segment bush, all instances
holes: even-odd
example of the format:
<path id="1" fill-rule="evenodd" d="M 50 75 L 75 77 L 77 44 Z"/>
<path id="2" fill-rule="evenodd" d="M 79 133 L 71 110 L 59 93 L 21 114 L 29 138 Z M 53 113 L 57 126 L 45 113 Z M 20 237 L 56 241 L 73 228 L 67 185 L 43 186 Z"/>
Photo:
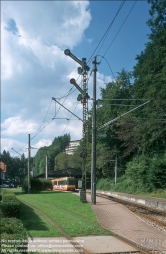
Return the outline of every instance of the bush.
<path id="1" fill-rule="evenodd" d="M 2 201 L 1 205 L 2 213 L 4 217 L 14 217 L 19 218 L 20 214 L 20 203 L 17 199 L 16 201 L 12 201 L 6 202 L 7 201 Z"/>
<path id="2" fill-rule="evenodd" d="M 28 179 L 29 178 L 25 177 L 22 183 L 22 190 L 26 193 L 28 193 Z"/>
<path id="3" fill-rule="evenodd" d="M 50 180 L 41 178 L 35 178 L 31 179 L 31 192 L 34 193 L 35 193 L 49 189 L 52 189 L 52 184 Z"/>
<path id="4" fill-rule="evenodd" d="M 7 189 L 3 189 L 2 193 L 4 197 L 4 195 L 7 196 L 5 195 L 15 196 L 14 192 L 11 191 Z"/>
<path id="5" fill-rule="evenodd" d="M 20 203 L 17 199 L 14 194 L 9 192 L 5 192 L 5 194 L 3 194 L 2 199 L 1 206 L 1 210 L 4 217 L 14 217 L 18 218 L 20 214 Z"/>
<path id="6" fill-rule="evenodd" d="M 108 178 L 102 179 L 104 178 L 100 179 L 97 183 L 97 189 L 100 190 L 110 190 L 111 188 L 111 184 L 112 180 Z"/>
<path id="7" fill-rule="evenodd" d="M 27 247 L 28 240 L 27 236 L 26 231 L 23 226 L 22 222 L 18 219 L 14 218 L 2 218 L 0 222 L 0 232 L 1 238 L 0 245 L 1 253 L 5 253 L 9 254 L 14 253 L 23 253 L 26 251 Z"/>
<path id="8" fill-rule="evenodd" d="M 17 200 L 15 196 L 13 195 L 3 195 L 2 198 L 3 203 L 5 200 L 7 202 L 12 201 L 16 201 Z"/>
<path id="9" fill-rule="evenodd" d="M 38 192 L 43 191 L 48 189 L 52 189 L 52 184 L 50 180 L 42 178 L 31 178 L 30 181 L 31 188 L 30 191 L 32 193 L 40 193 Z M 28 193 L 28 183 L 27 178 L 25 178 L 22 185 L 22 188 L 24 192 Z"/>

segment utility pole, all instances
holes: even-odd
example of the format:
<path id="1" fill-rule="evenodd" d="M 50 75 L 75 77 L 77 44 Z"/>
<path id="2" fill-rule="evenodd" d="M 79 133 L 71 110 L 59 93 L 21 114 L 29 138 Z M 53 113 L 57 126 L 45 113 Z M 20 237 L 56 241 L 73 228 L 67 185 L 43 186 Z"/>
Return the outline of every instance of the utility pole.
<path id="1" fill-rule="evenodd" d="M 23 156 L 21 154 L 17 152 L 14 148 L 10 148 L 13 150 L 18 154 L 21 156 Z"/>
<path id="2" fill-rule="evenodd" d="M 46 170 L 45 175 L 46 173 L 46 179 L 48 179 L 48 165 L 47 160 L 48 162 L 48 156 L 46 152 Z"/>
<path id="3" fill-rule="evenodd" d="M 115 166 L 115 186 L 117 182 L 117 155 L 116 153 Z"/>
<path id="4" fill-rule="evenodd" d="M 30 148 L 31 150 L 30 141 L 30 134 L 28 134 L 28 194 L 29 194 L 31 186 L 30 185 Z"/>
<path id="5" fill-rule="evenodd" d="M 83 150 L 81 154 L 82 159 L 83 157 L 82 170 L 82 188 L 80 192 L 80 201 L 85 202 L 86 202 L 86 172 L 87 154 L 87 110 L 88 112 L 87 105 L 87 101 L 89 97 L 87 91 L 87 70 L 88 72 L 90 68 L 87 66 L 86 62 L 86 58 L 82 58 L 82 61 L 72 54 L 69 49 L 67 49 L 64 51 L 65 55 L 69 56 L 74 60 L 81 65 L 82 69 L 81 67 L 80 73 L 82 76 L 83 89 L 82 90 L 76 82 L 75 79 L 71 79 L 70 82 L 72 84 L 82 93 L 80 95 L 79 93 L 77 100 L 82 102 L 83 108 L 83 127 L 82 131 L 83 139 Z"/>
<path id="6" fill-rule="evenodd" d="M 86 60 L 87 59 L 83 58 L 83 71 L 82 75 L 83 85 L 83 91 L 84 93 L 82 101 L 83 107 L 83 149 L 82 156 L 83 160 L 82 171 L 82 188 L 80 192 L 80 198 L 82 202 L 86 202 L 86 173 L 87 155 L 87 110 L 88 112 L 87 105 L 87 95 L 86 97 L 87 91 L 87 71 L 85 67 L 86 67 Z"/>
<path id="7" fill-rule="evenodd" d="M 93 64 L 93 70 L 94 74 L 93 79 L 93 103 L 92 120 L 92 158 L 91 175 L 91 202 L 92 204 L 96 204 L 96 80 L 97 66 L 96 57 L 94 57 Z"/>

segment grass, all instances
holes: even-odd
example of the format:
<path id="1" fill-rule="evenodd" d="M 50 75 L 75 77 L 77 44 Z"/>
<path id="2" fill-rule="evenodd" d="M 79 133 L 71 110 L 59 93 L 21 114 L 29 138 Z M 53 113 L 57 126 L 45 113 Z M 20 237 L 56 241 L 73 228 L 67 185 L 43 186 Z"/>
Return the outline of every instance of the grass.
<path id="1" fill-rule="evenodd" d="M 38 213 L 32 208 L 28 206 L 21 202 L 21 213 L 20 218 L 22 221 L 27 231 L 29 237 L 38 237 L 40 233 L 40 237 L 49 237 L 53 236 L 57 237 L 62 236 L 58 230 L 56 229 L 54 225 L 52 225 L 50 221 L 42 215 Z"/>
<path id="2" fill-rule="evenodd" d="M 18 190 L 15 194 L 21 203 L 21 219 L 28 233 L 32 237 L 40 237 L 44 236 L 46 237 L 57 236 L 61 236 L 56 227 L 51 224 L 51 222 L 37 211 L 28 205 L 31 205 L 39 209 L 49 216 L 71 237 L 79 236 L 96 235 L 110 235 L 112 233 L 100 227 L 96 217 L 89 203 L 84 203 L 80 202 L 80 197 L 71 193 L 46 191 L 39 194 L 24 194 Z"/>
<path id="3" fill-rule="evenodd" d="M 164 190 L 159 190 L 155 192 L 148 193 L 144 192 L 139 193 L 139 195 L 153 197 L 166 199 L 166 188 L 165 190 L 163 189 Z"/>

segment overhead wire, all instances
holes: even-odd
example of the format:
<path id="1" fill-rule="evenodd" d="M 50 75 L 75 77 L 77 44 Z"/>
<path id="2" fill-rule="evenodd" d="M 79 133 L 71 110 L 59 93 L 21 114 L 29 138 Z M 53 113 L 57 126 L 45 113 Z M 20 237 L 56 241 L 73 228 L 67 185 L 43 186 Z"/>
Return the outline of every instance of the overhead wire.
<path id="1" fill-rule="evenodd" d="M 126 0 L 125 0 L 123 1 L 122 1 L 117 12 L 115 16 L 111 22 L 109 26 L 101 39 L 96 48 L 92 54 L 88 62 L 91 60 L 94 54 L 100 45 L 98 52 L 100 51 L 104 43 L 113 24 L 115 20 L 123 6 Z M 114 78 L 116 78 L 115 77 L 111 68 L 111 67 L 108 62 L 105 58 L 104 56 L 105 56 L 113 42 L 117 36 L 127 19 L 137 1 L 138 0 L 136 0 L 129 12 L 127 16 L 122 24 L 120 28 L 116 34 L 114 38 L 107 49 L 103 56 L 101 56 L 103 60 L 103 57 L 109 66 L 112 74 Z M 52 102 L 52 99 L 51 102 L 49 106 L 43 121 L 39 128 L 38 129 L 36 133 L 33 137 L 32 139 L 37 136 L 40 132 L 48 126 L 53 120 L 52 120 L 45 125 L 41 130 L 41 128 L 45 121 L 50 107 Z M 65 97 L 65 101 L 69 95 L 73 93 L 76 89 L 73 92 L 72 89 L 74 88 L 72 88 L 62 97 L 58 99 L 61 99 Z M 89 82 L 89 80 L 91 75 L 93 70 L 92 70 L 88 79 Z M 58 113 L 61 107 L 62 106 L 60 106 L 57 113 Z M 74 112 L 78 104 L 77 104 L 73 112 Z M 69 123 L 68 121 L 68 123 L 67 126 Z M 23 146 L 24 147 L 27 145 Z M 22 148 L 19 150 L 20 151 Z M 79 77 L 78 78 L 79 80 Z"/>
<path id="2" fill-rule="evenodd" d="M 97 50 L 101 43 L 102 43 L 102 44 L 100 48 L 99 49 L 98 54 L 99 52 L 101 49 L 101 48 L 102 47 L 105 40 L 111 28 L 111 27 L 113 24 L 115 20 L 123 6 L 126 0 L 123 0 L 121 3 L 117 12 L 115 15 L 115 17 L 114 17 L 106 31 L 99 42 L 97 46 L 93 52 L 91 56 L 88 61 L 88 63 L 89 63 Z M 102 42 L 103 40 L 103 44 Z"/>
<path id="3" fill-rule="evenodd" d="M 98 53 L 99 53 L 108 35 L 109 31 L 115 20 L 123 6 L 125 2 L 125 0 L 122 2 L 121 3 L 121 4 L 114 18 L 109 27 L 105 37 L 103 40 L 103 41 L 98 51 Z"/>
<path id="4" fill-rule="evenodd" d="M 135 0 L 135 1 L 127 15 L 125 19 L 120 27 L 118 31 L 111 42 L 109 46 L 105 52 L 103 56 L 104 57 L 113 43 L 115 39 L 119 33 L 126 21 L 133 9 L 137 1 L 138 0 Z"/>
<path id="5" fill-rule="evenodd" d="M 104 56 L 98 55 L 96 56 L 101 56 L 103 60 L 104 59 L 106 61 L 111 71 L 112 75 L 114 78 L 115 80 L 115 76 L 111 67 L 109 63 Z M 101 62 L 99 62 L 100 65 L 102 61 L 101 59 Z"/>
<path id="6" fill-rule="evenodd" d="M 42 123 L 39 127 L 37 131 L 33 137 L 30 139 L 33 139 L 38 133 L 40 129 L 44 123 L 48 114 L 50 107 L 52 103 L 52 99 L 48 107 L 46 114 Z"/>
<path id="7" fill-rule="evenodd" d="M 133 9 L 137 1 L 138 0 L 136 0 L 129 11 L 125 19 L 120 27 L 118 31 L 111 42 L 109 46 L 105 52 L 103 56 L 99 55 L 99 54 L 97 55 L 102 57 L 102 58 L 100 63 L 100 65 L 103 59 L 107 62 L 107 63 L 111 71 L 112 75 L 114 78 L 115 80 L 115 76 L 109 63 L 106 59 L 105 56 L 108 51 L 113 43 L 115 39 L 119 33 L 126 21 Z M 102 40 L 103 40 L 103 41 L 99 49 L 98 53 L 100 53 L 99 52 L 101 49 L 104 43 L 104 41 L 105 41 L 109 31 L 112 25 L 115 20 L 115 19 L 123 6 L 125 2 L 126 1 L 123 1 L 120 6 L 113 20 L 109 26 L 107 30 L 99 43 L 92 55 L 90 59 L 91 59 L 94 53 L 97 49 Z"/>
<path id="8" fill-rule="evenodd" d="M 41 129 L 41 127 L 43 125 L 44 121 L 43 122 L 39 129 L 38 130 L 35 135 L 34 135 L 32 139 L 35 137 L 45 129 L 54 119 L 53 119 L 50 121 Z M 63 103 L 64 103 L 68 96 L 67 94 L 69 93 L 72 88 L 71 88 L 65 96 L 65 99 Z M 59 111 L 61 107 L 61 105 L 58 110 L 58 111 L 55 116 L 56 116 Z M 46 114 L 47 116 L 48 111 L 48 109 Z M 50 103 L 49 107 L 50 109 L 50 105 L 51 105 Z M 47 117 L 43 118 L 45 119 Z M 52 99 L 51 102 L 52 104 Z M 64 98 L 63 96 L 62 98 Z"/>
<path id="9" fill-rule="evenodd" d="M 71 116 L 62 134 L 63 135 L 66 129 L 69 124 L 70 121 L 72 117 L 72 114 Z M 79 102 L 78 101 L 73 111 L 74 114 L 74 110 L 75 111 L 77 107 Z"/>
<path id="10" fill-rule="evenodd" d="M 38 129 L 34 135 L 31 139 L 32 140 L 44 129 L 53 121 L 53 119 L 46 124 L 41 130 L 41 128 L 45 121 L 49 111 L 52 101 L 52 98 L 51 101 L 48 107 L 46 114 L 42 123 L 39 127 Z M 64 102 L 62 103 L 64 103 L 68 96 L 73 93 L 76 89 L 72 92 L 71 92 L 73 88 L 73 86 L 65 95 L 58 99 L 60 99 L 65 98 Z M 20 152 L 25 147 L 29 144 L 27 143 L 17 151 Z M 60 105 L 58 112 L 56 113 L 58 113 L 61 107 Z"/>
<path id="11" fill-rule="evenodd" d="M 24 147 L 28 145 L 28 143 L 27 143 L 21 147 L 18 151 L 19 152 L 24 149 Z"/>

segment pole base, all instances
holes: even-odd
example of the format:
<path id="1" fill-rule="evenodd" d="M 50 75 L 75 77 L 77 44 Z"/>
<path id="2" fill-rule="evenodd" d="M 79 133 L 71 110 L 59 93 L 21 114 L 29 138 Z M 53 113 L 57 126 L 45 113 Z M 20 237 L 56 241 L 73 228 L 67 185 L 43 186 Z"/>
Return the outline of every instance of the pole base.
<path id="1" fill-rule="evenodd" d="M 86 203 L 87 202 L 86 197 L 86 191 L 82 190 L 80 192 L 80 201 L 84 203 Z"/>

